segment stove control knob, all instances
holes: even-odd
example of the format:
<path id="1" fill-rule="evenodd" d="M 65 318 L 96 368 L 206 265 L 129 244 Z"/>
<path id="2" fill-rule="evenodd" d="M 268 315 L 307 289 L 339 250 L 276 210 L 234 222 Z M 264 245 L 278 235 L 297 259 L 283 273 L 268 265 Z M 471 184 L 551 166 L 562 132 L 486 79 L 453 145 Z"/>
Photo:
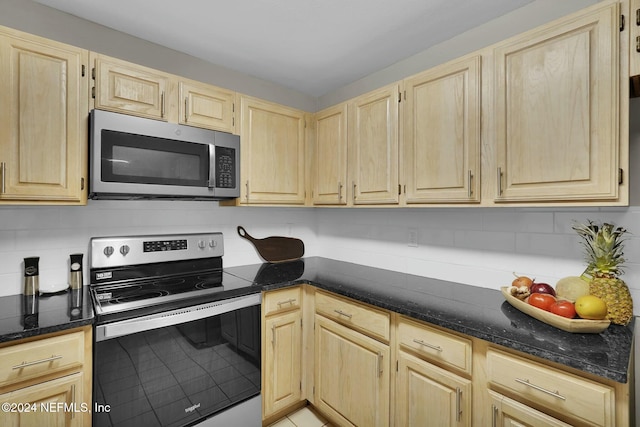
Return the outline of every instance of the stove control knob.
<path id="1" fill-rule="evenodd" d="M 114 248 L 112 246 L 108 246 L 104 248 L 103 253 L 108 257 L 110 257 L 114 252 Z"/>
<path id="2" fill-rule="evenodd" d="M 203 240 L 199 240 L 198 243 L 198 247 L 201 249 L 205 249 L 206 247 L 206 242 Z"/>
<path id="3" fill-rule="evenodd" d="M 212 248 L 215 248 L 217 245 L 217 241 L 213 239 L 212 238 L 209 242 L 209 246 Z"/>
<path id="4" fill-rule="evenodd" d="M 125 256 L 129 253 L 130 249 L 131 248 L 127 245 L 124 245 L 120 247 L 120 250 L 119 250 L 122 255 Z"/>

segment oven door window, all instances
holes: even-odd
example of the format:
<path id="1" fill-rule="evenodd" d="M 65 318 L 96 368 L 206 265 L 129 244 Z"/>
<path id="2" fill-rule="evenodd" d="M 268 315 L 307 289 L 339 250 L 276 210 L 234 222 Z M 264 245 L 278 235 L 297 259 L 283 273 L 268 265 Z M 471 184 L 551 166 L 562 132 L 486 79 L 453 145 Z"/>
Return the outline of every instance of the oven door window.
<path id="1" fill-rule="evenodd" d="M 108 130 L 101 130 L 101 148 L 101 180 L 107 182 L 115 182 L 204 187 L 208 187 L 209 173 L 209 145 L 192 143 L 175 140 L 153 137 Z"/>
<path id="2" fill-rule="evenodd" d="M 200 420 L 259 394 L 261 387 L 260 362 L 260 306 L 256 305 L 203 319 L 123 336 L 95 343 L 94 364 L 94 426 L 115 426 L 122 425 L 149 426 L 183 426 Z"/>

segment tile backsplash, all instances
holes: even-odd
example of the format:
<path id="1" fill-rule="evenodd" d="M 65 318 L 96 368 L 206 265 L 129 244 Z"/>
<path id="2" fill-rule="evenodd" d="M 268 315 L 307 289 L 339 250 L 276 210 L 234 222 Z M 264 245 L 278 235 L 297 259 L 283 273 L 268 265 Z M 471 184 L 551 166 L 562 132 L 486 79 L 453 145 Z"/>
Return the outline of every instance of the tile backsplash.
<path id="1" fill-rule="evenodd" d="M 90 201 L 86 207 L 51 207 L 47 206 L 29 207 L 0 206 L 0 296 L 22 293 L 23 257 L 40 256 L 40 288 L 57 288 L 59 284 L 68 282 L 69 253 L 84 253 L 85 285 L 88 281 L 89 255 L 89 242 L 91 237 L 106 236 L 159 234 L 219 231 L 224 234 L 225 253 L 224 264 L 228 266 L 262 262 L 251 244 L 237 235 L 236 227 L 242 224 L 256 239 L 273 235 L 294 236 L 305 240 L 307 255 L 315 255 L 315 214 L 312 209 L 243 207 L 219 207 L 217 202 L 165 201 Z"/>
<path id="2" fill-rule="evenodd" d="M 554 285 L 561 277 L 581 275 L 586 266 L 579 237 L 571 228 L 573 221 L 607 221 L 627 228 L 629 232 L 625 246 L 626 269 L 623 278 L 630 288 L 636 304 L 636 316 L 640 310 L 640 207 L 624 208 L 566 208 L 562 209 L 524 208 L 419 209 L 323 210 L 318 214 L 317 235 L 317 252 L 323 256 L 366 265 L 459 282 L 476 286 L 497 289 L 510 283 L 514 272 Z M 417 246 L 409 246 L 410 232 L 417 233 Z"/>
<path id="3" fill-rule="evenodd" d="M 572 220 L 583 221 L 587 219 L 609 221 L 625 227 L 630 231 L 625 246 L 626 269 L 623 278 L 631 289 L 636 305 L 636 316 L 640 311 L 640 207 L 618 208 L 474 208 L 339 209 L 325 208 L 222 207 L 210 202 L 130 201 L 90 201 L 87 207 L 0 207 L 0 296 L 21 293 L 23 257 L 40 256 L 40 282 L 43 287 L 68 282 L 68 254 L 79 252 L 85 254 L 84 269 L 88 270 L 89 238 L 96 236 L 222 231 L 225 237 L 224 265 L 229 266 L 262 262 L 252 245 L 237 235 L 236 227 L 241 224 L 256 238 L 274 235 L 299 237 L 304 241 L 307 256 L 319 256 L 496 289 L 511 282 L 513 271 L 553 284 L 561 277 L 580 274 L 585 266 L 578 237 L 571 228 Z M 410 246 L 410 233 L 417 234 L 417 245 Z"/>

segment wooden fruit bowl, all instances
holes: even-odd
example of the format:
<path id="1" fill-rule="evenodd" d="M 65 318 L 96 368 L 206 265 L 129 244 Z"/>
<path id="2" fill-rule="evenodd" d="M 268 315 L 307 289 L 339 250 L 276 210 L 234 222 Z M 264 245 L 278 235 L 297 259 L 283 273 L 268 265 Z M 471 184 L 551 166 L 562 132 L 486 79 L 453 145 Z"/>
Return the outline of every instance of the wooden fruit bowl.
<path id="1" fill-rule="evenodd" d="M 527 302 L 519 299 L 511 295 L 508 291 L 509 287 L 502 287 L 501 291 L 505 298 L 513 307 L 534 318 L 548 324 L 565 331 L 573 333 L 600 333 L 609 327 L 610 321 L 606 319 L 601 320 L 573 319 L 566 318 L 538 308 L 531 305 Z"/>

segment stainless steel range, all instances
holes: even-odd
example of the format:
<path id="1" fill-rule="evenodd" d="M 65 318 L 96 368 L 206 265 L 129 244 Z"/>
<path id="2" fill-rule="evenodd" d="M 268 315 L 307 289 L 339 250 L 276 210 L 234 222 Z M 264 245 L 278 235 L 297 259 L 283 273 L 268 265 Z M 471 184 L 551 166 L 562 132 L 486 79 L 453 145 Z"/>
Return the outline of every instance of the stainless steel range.
<path id="1" fill-rule="evenodd" d="M 136 426 L 237 425 L 261 425 L 260 324 L 260 291 L 249 282 L 224 272 L 222 258 L 224 252 L 223 235 L 219 233 L 197 234 L 103 237 L 91 239 L 90 286 L 96 317 L 94 352 L 94 426 Z"/>

